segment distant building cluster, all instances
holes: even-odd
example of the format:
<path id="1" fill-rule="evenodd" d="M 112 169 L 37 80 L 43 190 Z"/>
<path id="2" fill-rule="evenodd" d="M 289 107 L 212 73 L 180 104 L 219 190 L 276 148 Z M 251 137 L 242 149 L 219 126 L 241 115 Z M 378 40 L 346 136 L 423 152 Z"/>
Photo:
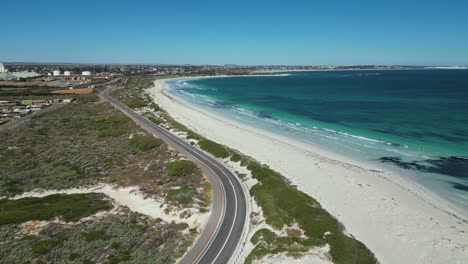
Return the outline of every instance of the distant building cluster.
<path id="1" fill-rule="evenodd" d="M 0 63 L 0 73 L 6 73 L 7 71 L 7 70 L 3 64 L 4 63 Z"/>
<path id="2" fill-rule="evenodd" d="M 0 80 L 15 80 L 23 78 L 27 78 L 39 76 L 41 74 L 39 74 L 35 72 L 26 71 L 16 72 L 12 72 L 8 71 L 8 70 L 3 63 L 0 63 Z"/>
<path id="3" fill-rule="evenodd" d="M 101 78 L 106 80 L 115 76 L 148 75 L 172 75 L 193 76 L 216 75 L 232 75 L 259 74 L 271 72 L 293 70 L 337 70 L 360 69 L 410 69 L 419 68 L 416 66 L 407 66 L 365 65 L 352 65 L 348 66 L 330 65 L 296 66 L 265 65 L 261 66 L 246 66 L 230 64 L 222 65 L 191 65 L 187 64 L 181 65 L 151 64 L 130 65 L 116 64 L 54 64 L 32 63 L 28 64 L 16 63 L 8 63 L 8 71 L 4 66 L 0 71 L 0 80 L 12 80 L 24 78 L 30 78 L 31 74 L 42 75 L 49 79 L 50 82 L 60 79 L 66 79 L 65 81 L 72 81 L 77 77 L 81 77 L 96 80 Z M 76 85 L 70 83 L 70 87 Z M 63 86 L 67 86 L 65 82 Z"/>
<path id="4" fill-rule="evenodd" d="M 9 101 L 0 101 L 0 124 L 6 123 L 11 120 L 18 119 L 35 112 L 43 109 L 54 104 L 59 104 L 70 103 L 74 100 L 71 98 L 61 98 L 57 99 L 53 98 L 55 99 L 35 100 Z"/>
<path id="5" fill-rule="evenodd" d="M 53 71 L 48 73 L 47 75 L 50 76 L 62 76 L 62 72 L 59 70 L 55 70 Z M 86 76 L 91 76 L 91 72 L 89 71 L 83 71 L 81 74 L 81 75 Z M 64 71 L 63 74 L 63 76 L 70 76 L 72 75 L 70 71 Z"/>

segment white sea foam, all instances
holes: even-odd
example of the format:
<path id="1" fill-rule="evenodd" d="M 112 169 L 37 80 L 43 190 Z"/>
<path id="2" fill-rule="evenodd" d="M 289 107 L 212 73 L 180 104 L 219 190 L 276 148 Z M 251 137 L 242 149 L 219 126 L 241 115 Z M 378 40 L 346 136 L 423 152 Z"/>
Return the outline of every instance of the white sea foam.
<path id="1" fill-rule="evenodd" d="M 463 199 L 468 201 L 468 197 L 458 193 L 453 193 L 457 196 L 463 198 Z"/>

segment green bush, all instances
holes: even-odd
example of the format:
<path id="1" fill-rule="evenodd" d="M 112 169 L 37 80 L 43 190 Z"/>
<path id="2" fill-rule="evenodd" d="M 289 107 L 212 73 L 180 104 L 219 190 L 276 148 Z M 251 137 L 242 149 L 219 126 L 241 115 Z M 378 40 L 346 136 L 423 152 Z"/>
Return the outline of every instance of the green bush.
<path id="1" fill-rule="evenodd" d="M 204 140 L 200 140 L 198 143 L 201 148 L 202 149 L 214 155 L 215 157 L 220 158 L 225 158 L 229 157 L 230 154 L 228 150 L 223 146 L 217 143 L 207 139 L 202 139 Z"/>
<path id="2" fill-rule="evenodd" d="M 80 257 L 80 254 L 76 253 L 77 252 L 74 252 L 70 253 L 68 260 L 69 259 L 71 261 L 72 261 Z"/>
<path id="3" fill-rule="evenodd" d="M 261 238 L 269 244 L 273 242 L 273 240 L 277 237 L 275 233 L 274 234 L 271 230 L 264 228 L 259 230 L 258 230 L 251 239 L 252 244 L 256 245 L 259 242 L 260 238 Z"/>
<path id="4" fill-rule="evenodd" d="M 160 125 L 164 123 L 164 122 L 165 121 L 160 118 L 153 116 L 148 116 L 147 118 L 152 122 L 158 125 Z"/>
<path id="5" fill-rule="evenodd" d="M 73 164 L 67 161 L 61 161 L 57 162 L 54 162 L 52 165 L 53 168 L 64 167 L 70 170 L 75 172 L 76 174 L 80 176 L 84 176 L 85 175 L 85 171 L 82 167 L 77 164 Z"/>
<path id="6" fill-rule="evenodd" d="M 166 197 L 167 200 L 176 202 L 182 205 L 186 205 L 190 204 L 193 200 L 194 195 L 198 194 L 197 193 L 196 189 L 192 188 L 194 187 L 188 187 L 187 186 L 177 189 L 171 189 L 168 193 Z"/>
<path id="7" fill-rule="evenodd" d="M 164 143 L 161 139 L 158 139 L 151 135 L 134 135 L 130 140 L 130 144 L 142 151 L 146 151 L 159 147 Z"/>
<path id="8" fill-rule="evenodd" d="M 127 106 L 133 109 L 142 108 L 142 107 L 146 107 L 148 103 L 146 101 L 137 99 L 131 99 L 126 102 L 126 104 Z"/>
<path id="9" fill-rule="evenodd" d="M 197 165 L 191 161 L 187 160 L 180 160 L 169 163 L 167 167 L 167 171 L 169 176 L 178 177 L 182 177 L 187 176 L 192 174 L 201 175 L 201 172 Z"/>
<path id="10" fill-rule="evenodd" d="M 50 220 L 60 216 L 66 222 L 76 221 L 82 218 L 93 214 L 101 210 L 108 210 L 113 207 L 110 201 L 102 199 L 105 197 L 101 194 L 93 193 L 88 193 L 86 194 L 72 194 L 68 195 L 62 194 L 56 194 L 38 198 L 24 198 L 13 200 L 4 199 L 0 200 L 0 225 L 13 224 L 17 224 L 31 220 Z"/>
<path id="11" fill-rule="evenodd" d="M 5 178 L 0 178 L 0 196 L 14 196 L 22 193 L 23 191 L 23 189 L 21 187 L 21 183 L 17 180 L 7 177 Z"/>
<path id="12" fill-rule="evenodd" d="M 60 244 L 60 241 L 52 239 L 47 239 L 43 240 L 40 240 L 36 242 L 32 245 L 32 251 L 36 254 L 44 254 L 48 253 L 56 246 Z"/>
<path id="13" fill-rule="evenodd" d="M 330 245 L 330 253 L 333 259 L 334 263 L 338 264 L 355 263 L 378 263 L 373 253 L 367 249 L 365 245 L 361 242 L 355 239 L 348 237 L 341 233 L 333 233 L 326 236 L 327 240 Z"/>
<path id="14" fill-rule="evenodd" d="M 117 137 L 125 133 L 125 130 L 121 129 L 113 128 L 105 128 L 98 131 L 98 137 Z"/>
<path id="15" fill-rule="evenodd" d="M 117 249 L 121 248 L 122 244 L 122 243 L 115 241 L 113 242 L 112 242 L 111 246 L 113 249 Z"/>
<path id="16" fill-rule="evenodd" d="M 129 119 L 125 116 L 121 114 L 113 114 L 101 120 L 100 122 L 104 124 L 112 126 L 117 125 L 125 124 L 128 123 Z"/>
<path id="17" fill-rule="evenodd" d="M 149 108 L 150 106 L 153 110 L 154 111 L 160 111 L 161 109 L 156 103 L 152 102 L 150 103 L 149 104 Z M 150 98 L 149 100 L 151 100 Z"/>
<path id="18" fill-rule="evenodd" d="M 240 154 L 236 153 L 234 153 L 231 157 L 230 159 L 231 161 L 236 162 L 241 161 L 242 158 Z"/>
<path id="19" fill-rule="evenodd" d="M 105 240 L 109 238 L 106 234 L 106 231 L 104 230 L 91 230 L 87 232 L 82 232 L 82 234 L 81 234 L 85 239 L 86 242 L 90 242 L 98 240 Z"/>

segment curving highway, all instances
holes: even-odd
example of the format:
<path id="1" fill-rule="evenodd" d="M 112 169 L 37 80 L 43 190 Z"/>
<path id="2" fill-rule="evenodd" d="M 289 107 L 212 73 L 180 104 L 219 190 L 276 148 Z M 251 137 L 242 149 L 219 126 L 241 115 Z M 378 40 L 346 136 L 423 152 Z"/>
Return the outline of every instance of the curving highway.
<path id="1" fill-rule="evenodd" d="M 200 167 L 210 180 L 213 191 L 213 204 L 210 218 L 207 225 L 202 231 L 195 243 L 178 263 L 184 264 L 207 263 L 229 263 L 240 242 L 246 220 L 246 197 L 241 185 L 237 177 L 219 161 L 203 151 L 193 146 L 160 126 L 155 124 L 112 97 L 109 94 L 112 89 L 116 89 L 114 84 L 121 79 L 117 79 L 109 83 L 108 88 L 99 94 L 101 98 L 108 101 L 115 107 L 148 131 L 163 139 L 166 143 L 179 151 L 187 158 L 195 162 Z"/>

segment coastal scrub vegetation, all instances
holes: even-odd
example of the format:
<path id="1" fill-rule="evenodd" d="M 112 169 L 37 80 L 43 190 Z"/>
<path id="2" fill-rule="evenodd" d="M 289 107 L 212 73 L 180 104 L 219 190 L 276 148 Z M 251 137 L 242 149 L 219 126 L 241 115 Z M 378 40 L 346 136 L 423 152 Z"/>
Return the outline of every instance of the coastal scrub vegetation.
<path id="1" fill-rule="evenodd" d="M 201 172 L 199 168 L 198 168 L 196 164 L 189 160 L 178 160 L 173 162 L 172 162 L 167 165 L 168 174 L 171 176 L 176 177 L 182 177 L 194 174 L 198 176 L 201 176 Z"/>
<path id="2" fill-rule="evenodd" d="M 0 245 L 0 262 L 17 263 L 172 263 L 182 256 L 194 239 L 197 232 L 187 232 L 188 225 L 169 223 L 137 214 L 121 207 L 115 208 L 109 199 L 96 193 L 66 195 L 60 194 L 38 198 L 6 199 L 27 192 L 40 189 L 65 189 L 88 186 L 100 183 L 109 183 L 115 186 L 138 186 L 142 193 L 164 199 L 169 209 L 179 208 L 182 215 L 190 213 L 190 207 L 205 212 L 209 210 L 210 200 L 210 187 L 197 169 L 190 166 L 189 173 L 179 177 L 169 175 L 167 166 L 181 158 L 177 152 L 168 148 L 164 142 L 149 134 L 109 104 L 100 100 L 96 93 L 72 96 L 77 100 L 69 104 L 37 112 L 26 122 L 0 130 L 0 198 Z M 27 99 L 37 99 L 37 96 L 28 96 Z M 92 221 L 84 218 L 93 215 Z"/>
<path id="3" fill-rule="evenodd" d="M 112 96 L 129 107 L 133 109 L 137 109 L 146 107 L 150 107 L 158 111 L 158 106 L 153 102 L 149 96 L 144 93 L 144 90 L 153 85 L 153 81 L 155 80 L 155 76 L 131 76 L 126 79 L 127 80 L 123 88 L 110 92 Z"/>
<path id="4" fill-rule="evenodd" d="M 170 190 L 167 195 L 167 200 L 176 202 L 182 205 L 186 205 L 191 203 L 193 199 L 197 192 L 195 188 L 186 186 L 183 186 L 185 187 Z"/>
<path id="5" fill-rule="evenodd" d="M 226 158 L 230 156 L 230 152 L 225 148 L 221 145 L 213 141 L 207 139 L 203 139 L 199 141 L 198 142 L 198 146 L 199 144 L 200 148 L 210 153 L 216 157 L 219 158 Z"/>
<path id="6" fill-rule="evenodd" d="M 158 139 L 151 135 L 134 135 L 130 140 L 130 142 L 133 146 L 142 151 L 147 151 L 152 149 L 157 148 L 163 145 L 163 141 L 160 139 Z"/>
<path id="7" fill-rule="evenodd" d="M 107 214 L 97 219 L 73 223 L 50 222 L 43 226 L 36 227 L 33 221 L 28 227 L 37 231 L 31 232 L 21 226 L 14 224 L 0 225 L 0 258 L 3 263 L 110 263 L 173 263 L 184 254 L 186 249 L 194 238 L 193 234 L 182 232 L 188 228 L 187 224 L 165 223 L 155 219 L 138 214 L 123 208 L 119 214 Z"/>
<path id="8" fill-rule="evenodd" d="M 0 130 L 0 176 L 0 196 L 9 197 L 36 189 L 65 189 L 104 182 L 122 186 L 139 186 L 142 192 L 166 198 L 168 190 L 179 187 L 190 186 L 202 189 L 209 184 L 201 177 L 185 177 L 177 179 L 167 173 L 166 164 L 180 158 L 174 150 L 170 150 L 163 141 L 149 134 L 107 103 L 101 102 L 95 94 L 76 96 L 76 101 L 45 113 L 38 112 L 29 121 L 10 129 Z M 206 200 L 202 192 L 194 196 L 194 203 L 184 204 L 184 207 L 196 206 L 195 201 Z M 179 207 L 179 203 L 167 200 L 169 203 Z"/>
<path id="9" fill-rule="evenodd" d="M 234 162 L 238 162 L 242 160 L 242 156 L 240 154 L 236 153 L 235 153 L 230 157 L 230 161 Z"/>
<path id="10" fill-rule="evenodd" d="M 38 198 L 36 197 L 28 197 L 15 200 L 1 199 L 0 202 L 0 225 L 13 224 L 17 224 L 31 220 L 50 220 L 58 217 L 64 221 L 68 222 L 72 221 L 76 221 L 83 217 L 89 216 L 101 210 L 108 210 L 112 208 L 112 204 L 109 200 L 104 199 L 104 195 L 96 193 L 89 193 L 85 194 L 56 194 Z"/>
<path id="11" fill-rule="evenodd" d="M 257 203 L 261 207 L 267 223 L 274 229 L 281 230 L 285 227 L 297 224 L 304 232 L 304 236 L 298 236 L 291 232 L 286 236 L 280 236 L 268 229 L 262 229 L 257 231 L 252 238 L 252 242 L 255 246 L 246 259 L 246 263 L 250 263 L 267 255 L 285 252 L 290 256 L 299 257 L 313 247 L 329 244 L 332 261 L 339 264 L 350 263 L 358 264 L 377 263 L 375 256 L 364 244 L 352 237 L 345 235 L 342 225 L 314 199 L 291 185 L 285 177 L 253 159 L 225 146 L 202 137 L 176 121 L 157 106 L 156 114 L 158 115 L 158 124 L 164 127 L 178 130 L 187 133 L 187 139 L 196 139 L 199 147 L 204 150 L 219 158 L 229 158 L 234 162 L 240 161 L 241 166 L 246 166 L 258 183 L 251 188 L 250 193 Z M 132 94 L 134 96 L 147 96 L 141 89 Z"/>

